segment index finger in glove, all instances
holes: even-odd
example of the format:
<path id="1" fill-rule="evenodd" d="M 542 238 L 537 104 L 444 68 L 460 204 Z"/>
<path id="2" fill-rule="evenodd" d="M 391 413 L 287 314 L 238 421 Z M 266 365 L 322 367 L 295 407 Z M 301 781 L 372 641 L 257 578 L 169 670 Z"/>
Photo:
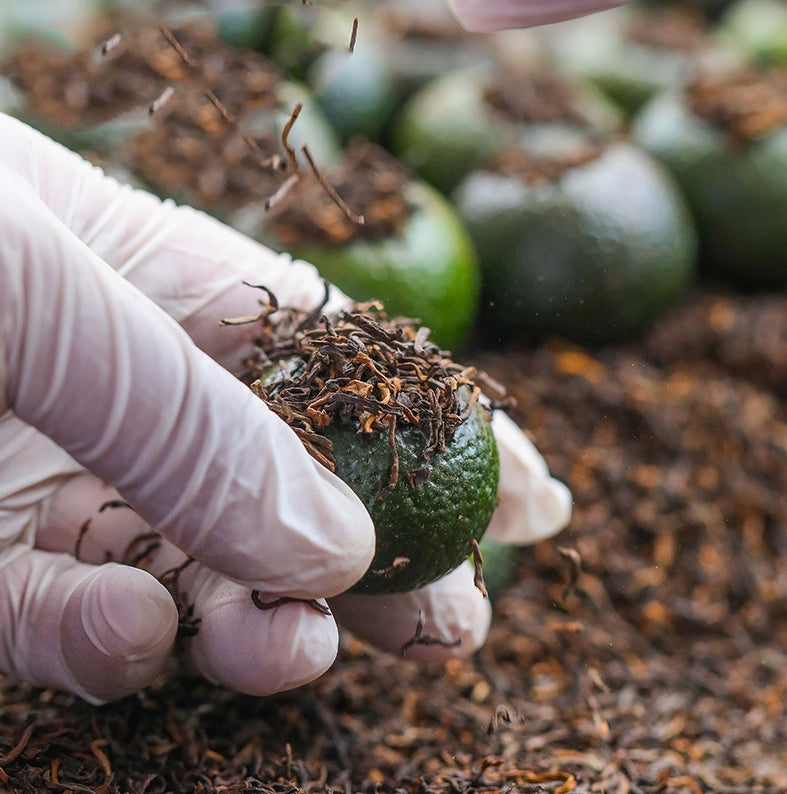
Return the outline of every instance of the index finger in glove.
<path id="1" fill-rule="evenodd" d="M 374 533 L 368 513 L 350 489 L 307 454 L 295 434 L 240 382 L 197 349 L 173 321 L 114 272 L 60 222 L 22 180 L 0 167 L 0 192 L 15 199 L 0 205 L 0 235 L 4 241 L 0 262 L 0 413 L 8 409 L 49 437 L 94 474 L 114 486 L 146 521 L 187 553 L 242 584 L 292 596 L 312 598 L 342 592 L 364 573 L 373 553 Z"/>

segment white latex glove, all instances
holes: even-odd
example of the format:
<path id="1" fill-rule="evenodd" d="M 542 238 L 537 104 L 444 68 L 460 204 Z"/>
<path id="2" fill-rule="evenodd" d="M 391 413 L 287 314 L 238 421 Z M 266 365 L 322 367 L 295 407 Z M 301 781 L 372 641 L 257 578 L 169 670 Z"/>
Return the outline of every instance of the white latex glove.
<path id="1" fill-rule="evenodd" d="M 450 6 L 462 26 L 469 31 L 478 32 L 488 32 L 496 30 L 531 27 L 558 22 L 621 5 L 626 0 L 448 0 Z"/>
<path id="2" fill-rule="evenodd" d="M 293 433 L 232 375 L 251 348 L 252 326 L 218 327 L 220 318 L 256 313 L 258 294 L 241 281 L 268 285 L 284 305 L 312 308 L 322 297 L 323 285 L 313 267 L 274 253 L 203 214 L 118 184 L 77 156 L 19 122 L 0 114 L 0 601 L 0 671 L 35 684 L 70 690 L 95 703 L 117 698 L 148 684 L 163 668 L 172 648 L 177 616 L 171 596 L 155 577 L 191 555 L 198 561 L 184 569 L 179 581 L 202 624 L 185 649 L 191 665 L 210 680 L 248 693 L 265 694 L 296 686 L 321 674 L 335 658 L 338 633 L 334 619 L 297 600 L 263 612 L 251 603 L 250 589 L 259 589 L 266 598 L 328 598 L 344 591 L 366 571 L 373 552 L 373 529 L 366 511 L 347 486 L 310 458 Z M 460 647 L 414 646 L 408 656 L 440 660 L 450 654 L 471 652 L 483 642 L 489 623 L 489 606 L 467 580 L 467 567 L 414 594 L 378 598 L 377 618 L 351 596 L 342 597 L 342 613 L 357 633 L 397 652 L 423 616 L 423 633 L 461 640 Z M 559 530 L 569 519 L 571 501 L 566 488 L 549 477 L 542 459 L 511 421 L 496 419 L 502 459 L 501 502 L 490 531 L 508 541 L 528 542 Z M 132 542 L 153 530 L 162 540 L 143 569 L 105 562 L 124 559 Z M 134 508 L 99 510 L 102 504 L 121 498 Z M 376 626 L 389 619 L 394 628 L 386 638 L 375 637 Z M 331 302 L 339 306 L 347 299 L 335 289 Z"/>

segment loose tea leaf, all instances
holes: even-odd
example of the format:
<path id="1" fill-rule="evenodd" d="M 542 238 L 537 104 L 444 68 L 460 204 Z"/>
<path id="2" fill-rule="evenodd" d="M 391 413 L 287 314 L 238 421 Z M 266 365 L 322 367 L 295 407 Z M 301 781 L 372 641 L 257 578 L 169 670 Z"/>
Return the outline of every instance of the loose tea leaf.
<path id="1" fill-rule="evenodd" d="M 414 635 L 403 644 L 400 650 L 402 656 L 405 656 L 408 650 L 412 647 L 417 645 L 430 646 L 439 646 L 451 648 L 458 647 L 461 643 L 461 638 L 450 640 L 437 636 L 424 633 L 424 616 L 420 612 Z"/>

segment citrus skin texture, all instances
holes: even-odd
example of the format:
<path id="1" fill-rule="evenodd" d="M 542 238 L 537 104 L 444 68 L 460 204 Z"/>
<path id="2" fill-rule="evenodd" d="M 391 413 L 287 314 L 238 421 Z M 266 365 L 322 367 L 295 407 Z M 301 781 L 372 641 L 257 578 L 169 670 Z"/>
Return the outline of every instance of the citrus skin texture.
<path id="1" fill-rule="evenodd" d="M 392 463 L 392 456 L 387 434 L 383 432 L 361 435 L 350 425 L 332 424 L 319 431 L 333 441 L 337 475 L 348 484 L 365 504 L 374 522 L 377 534 L 376 554 L 368 572 L 353 588 L 353 592 L 374 593 L 406 592 L 423 586 L 443 576 L 461 564 L 472 552 L 472 540 L 480 540 L 490 520 L 496 504 L 499 474 L 498 454 L 487 410 L 477 404 L 468 419 L 459 426 L 443 454 L 436 454 L 426 463 L 423 459 L 424 437 L 417 428 L 400 426 L 395 435 L 400 469 L 398 481 L 392 489 L 387 489 Z M 426 464 L 430 468 L 428 478 L 413 485 L 407 473 L 422 469 Z M 394 565 L 403 558 L 410 560 L 406 564 Z"/>
<path id="2" fill-rule="evenodd" d="M 478 312 L 481 278 L 476 254 L 470 239 L 452 207 L 433 189 L 419 180 L 412 180 L 405 187 L 404 196 L 415 209 L 399 234 L 379 240 L 358 239 L 341 246 L 295 246 L 290 249 L 293 255 L 315 264 L 322 276 L 359 301 L 378 299 L 384 303 L 389 316 L 401 315 L 412 318 L 431 329 L 431 339 L 445 349 L 458 350 L 466 339 Z"/>
<path id="3" fill-rule="evenodd" d="M 485 280 L 484 329 L 502 337 L 555 335 L 583 344 L 603 344 L 623 340 L 647 326 L 682 293 L 694 277 L 696 249 L 695 233 L 687 208 L 668 174 L 647 154 L 627 144 L 615 144 L 589 163 L 569 169 L 557 180 L 531 185 L 519 176 L 480 170 L 470 175 L 457 190 L 454 198 L 477 247 Z"/>
<path id="4" fill-rule="evenodd" d="M 702 265 L 708 272 L 726 279 L 739 286 L 758 289 L 783 289 L 787 284 L 787 261 L 784 256 L 787 243 L 787 125 L 783 125 L 762 138 L 747 144 L 732 142 L 724 132 L 689 112 L 679 94 L 666 94 L 656 98 L 643 109 L 633 128 L 634 139 L 663 163 L 679 183 L 695 217 L 700 239 Z"/>

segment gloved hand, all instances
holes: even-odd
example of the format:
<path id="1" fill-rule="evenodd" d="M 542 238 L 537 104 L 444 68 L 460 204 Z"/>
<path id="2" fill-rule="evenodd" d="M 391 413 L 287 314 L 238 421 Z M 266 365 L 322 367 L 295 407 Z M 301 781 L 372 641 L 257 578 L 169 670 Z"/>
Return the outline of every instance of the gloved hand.
<path id="1" fill-rule="evenodd" d="M 202 623 L 185 645 L 189 664 L 208 679 L 247 693 L 266 694 L 296 686 L 321 674 L 335 659 L 338 637 L 336 622 L 299 600 L 261 611 L 251 602 L 250 589 L 258 589 L 265 600 L 329 598 L 343 592 L 365 572 L 373 553 L 373 529 L 368 514 L 349 488 L 310 457 L 292 431 L 231 374 L 251 350 L 252 326 L 219 327 L 219 319 L 256 313 L 258 293 L 241 282 L 265 283 L 284 305 L 311 308 L 323 298 L 323 284 L 312 266 L 274 253 L 206 215 L 122 185 L 21 122 L 0 114 L 0 581 L 0 671 L 35 684 L 70 690 L 97 704 L 145 687 L 162 670 L 172 649 L 177 623 L 176 603 L 156 577 L 192 556 L 196 561 L 184 568 L 178 582 Z M 421 615 L 424 633 L 462 640 L 459 648 L 415 645 L 408 656 L 429 660 L 473 651 L 484 641 L 491 610 L 471 583 L 472 572 L 464 566 L 435 584 L 406 596 L 377 596 L 371 611 L 366 597 L 342 596 L 336 606 L 355 632 L 395 651 L 412 636 Z M 559 530 L 569 519 L 570 497 L 565 487 L 550 478 L 543 460 L 510 419 L 495 418 L 502 460 L 500 503 L 490 532 L 508 542 L 530 542 Z M 130 559 L 148 543 L 139 568 L 108 561 Z M 348 298 L 333 289 L 331 306 L 340 307 Z M 118 499 L 131 506 L 99 510 Z"/>
<path id="2" fill-rule="evenodd" d="M 510 28 L 524 28 L 553 23 L 577 17 L 623 4 L 624 0 L 448 0 L 449 4 L 458 20 L 468 31 L 485 32 Z"/>

